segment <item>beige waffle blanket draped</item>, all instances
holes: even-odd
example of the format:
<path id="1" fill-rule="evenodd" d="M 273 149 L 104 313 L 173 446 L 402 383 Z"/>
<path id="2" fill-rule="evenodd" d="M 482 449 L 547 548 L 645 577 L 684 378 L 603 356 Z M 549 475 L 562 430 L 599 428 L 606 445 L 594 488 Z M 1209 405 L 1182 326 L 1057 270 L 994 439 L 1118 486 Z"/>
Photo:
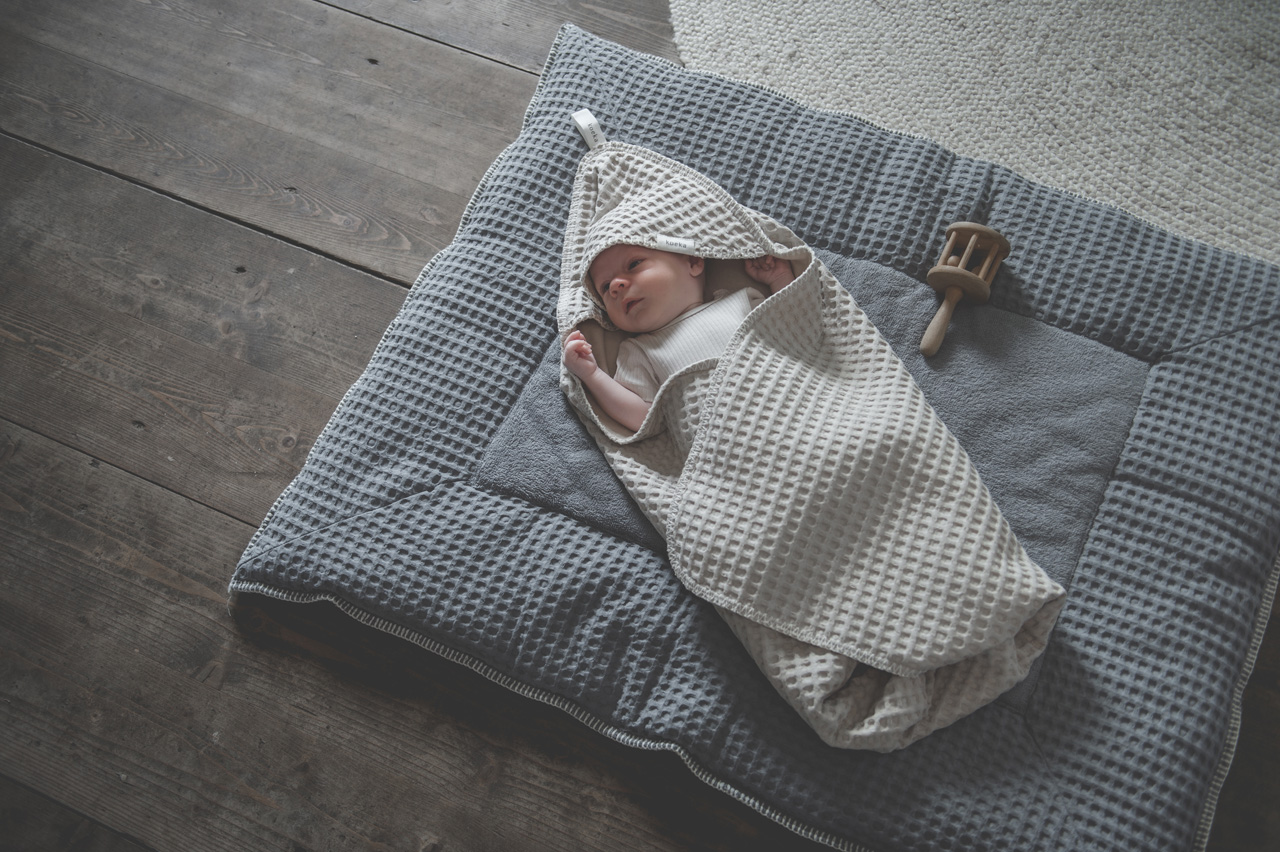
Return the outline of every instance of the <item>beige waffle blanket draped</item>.
<path id="1" fill-rule="evenodd" d="M 666 541 L 671 565 L 688 589 L 715 605 L 780 694 L 833 746 L 882 750 L 898 749 L 984 705 L 1022 679 L 1045 646 L 1065 591 L 1027 557 L 959 444 L 927 403 L 906 369 L 847 292 L 792 232 L 742 205 L 702 174 L 646 149 L 605 141 L 582 158 L 566 230 L 558 317 L 561 339 L 577 327 L 588 337 L 605 369 L 612 371 L 620 333 L 612 329 L 582 283 L 593 257 L 616 242 L 671 249 L 708 258 L 708 290 L 749 286 L 738 259 L 770 254 L 789 259 L 799 277 L 748 315 L 720 358 L 685 367 L 663 384 L 640 431 L 632 434 L 598 410 L 575 377 L 562 367 L 562 387 L 621 480 Z"/>

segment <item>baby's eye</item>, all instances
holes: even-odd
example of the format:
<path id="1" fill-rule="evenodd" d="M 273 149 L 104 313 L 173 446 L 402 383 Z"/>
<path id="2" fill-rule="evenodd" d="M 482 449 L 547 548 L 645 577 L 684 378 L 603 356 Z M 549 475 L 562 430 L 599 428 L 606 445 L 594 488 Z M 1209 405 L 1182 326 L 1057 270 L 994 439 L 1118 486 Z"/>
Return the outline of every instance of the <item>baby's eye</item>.
<path id="1" fill-rule="evenodd" d="M 641 259 L 633 259 L 628 265 L 628 270 L 633 270 L 641 263 Z"/>

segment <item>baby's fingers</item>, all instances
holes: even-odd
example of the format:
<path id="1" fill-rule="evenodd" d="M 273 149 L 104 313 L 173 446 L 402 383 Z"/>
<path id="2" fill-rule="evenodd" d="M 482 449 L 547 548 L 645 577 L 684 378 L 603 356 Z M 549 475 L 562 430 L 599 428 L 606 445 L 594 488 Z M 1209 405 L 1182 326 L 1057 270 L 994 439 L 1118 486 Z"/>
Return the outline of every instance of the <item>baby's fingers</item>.
<path id="1" fill-rule="evenodd" d="M 588 378 L 598 367 L 592 353 L 590 344 L 584 339 L 566 340 L 564 352 L 564 363 L 573 374 L 584 380 Z"/>
<path id="2" fill-rule="evenodd" d="M 577 363 L 594 364 L 595 362 L 591 345 L 583 338 L 566 340 L 564 355 L 565 362 L 571 364 Z"/>

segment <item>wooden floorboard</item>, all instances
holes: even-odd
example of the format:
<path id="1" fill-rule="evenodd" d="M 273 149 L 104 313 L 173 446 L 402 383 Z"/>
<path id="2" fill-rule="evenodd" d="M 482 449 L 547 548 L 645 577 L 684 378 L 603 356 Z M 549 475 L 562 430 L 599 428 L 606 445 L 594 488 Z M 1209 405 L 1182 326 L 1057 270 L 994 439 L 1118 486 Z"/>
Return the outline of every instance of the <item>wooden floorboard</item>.
<path id="1" fill-rule="evenodd" d="M 373 350 L 422 265 L 451 239 L 468 198 L 487 166 L 516 135 L 548 47 L 565 19 L 635 48 L 675 59 L 666 0 L 479 0 L 469 3 L 400 0 L 0 0 L 0 647 L 0 824 L 0 849 L 208 850 L 807 849 L 815 847 L 695 779 L 673 755 L 624 749 L 558 711 L 516 696 L 462 667 L 359 625 L 326 605 L 291 610 L 264 602 L 229 614 L 225 590 L 239 554 Z M 1280 641 L 1273 626 L 1245 700 L 1239 752 L 1221 799 L 1210 850 L 1237 852 L 1277 837 L 1276 755 L 1280 750 Z"/>
<path id="2" fill-rule="evenodd" d="M 0 187 L 8 188 L 13 231 L 20 241 L 0 273 L 0 345 L 5 367 L 6 418 L 241 519 L 257 523 L 301 465 L 310 446 L 398 308 L 403 289 L 302 250 L 9 139 L 0 139 Z M 59 214 L 68 207 L 103 217 L 102 226 L 76 229 L 76 214 Z"/>
<path id="3" fill-rule="evenodd" d="M 516 135 L 537 77 L 309 0 L 227 0 L 194 6 L 201 14 L 183 14 L 184 6 L 123 0 L 5 1 L 0 8 L 12 24 L 0 34 L 0 100 L 7 132 L 401 282 L 411 283 L 430 256 L 450 241 L 469 196 L 489 164 Z"/>
<path id="4" fill-rule="evenodd" d="M 119 314 L 121 322 L 132 322 L 206 351 L 204 357 L 226 358 L 318 395 L 337 401 L 364 368 L 382 332 L 403 303 L 405 288 L 241 225 L 12 138 L 0 138 L 0 198 L 6 198 L 5 238 L 0 244 L 0 271 L 11 299 L 32 312 L 38 304 L 85 303 L 91 315 Z"/>
<path id="5" fill-rule="evenodd" d="M 4 830 L 4 839 L 0 841 L 0 851 L 41 852 L 45 850 L 74 850 L 78 852 L 152 852 L 146 846 L 74 811 L 48 797 L 6 778 L 0 778 L 0 825 Z"/>
<path id="6" fill-rule="evenodd" d="M 669 60 L 678 61 L 666 2 L 623 0 L 598 0 L 589 4 L 572 0 L 527 0 L 518 3 L 507 0 L 478 0 L 468 3 L 401 2 L 397 0 L 330 0 L 334 5 L 483 56 L 533 72 L 540 71 L 549 47 L 562 23 L 568 21 L 602 37 Z"/>

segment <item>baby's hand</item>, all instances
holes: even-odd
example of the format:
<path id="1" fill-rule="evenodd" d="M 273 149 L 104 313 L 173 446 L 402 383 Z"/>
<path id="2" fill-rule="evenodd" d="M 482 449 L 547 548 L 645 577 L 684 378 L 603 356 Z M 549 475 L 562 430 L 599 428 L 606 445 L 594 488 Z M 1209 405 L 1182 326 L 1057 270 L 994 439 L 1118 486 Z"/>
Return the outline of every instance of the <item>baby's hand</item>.
<path id="1" fill-rule="evenodd" d="M 768 287 L 771 293 L 775 293 L 793 281 L 795 277 L 789 262 L 771 255 L 766 255 L 761 257 L 752 259 L 746 259 L 744 263 L 746 273 L 754 280 Z"/>
<path id="2" fill-rule="evenodd" d="M 585 380 L 599 368 L 592 351 L 592 347 L 580 331 L 574 330 L 566 339 L 564 346 L 564 363 L 572 373 L 580 379 Z"/>

